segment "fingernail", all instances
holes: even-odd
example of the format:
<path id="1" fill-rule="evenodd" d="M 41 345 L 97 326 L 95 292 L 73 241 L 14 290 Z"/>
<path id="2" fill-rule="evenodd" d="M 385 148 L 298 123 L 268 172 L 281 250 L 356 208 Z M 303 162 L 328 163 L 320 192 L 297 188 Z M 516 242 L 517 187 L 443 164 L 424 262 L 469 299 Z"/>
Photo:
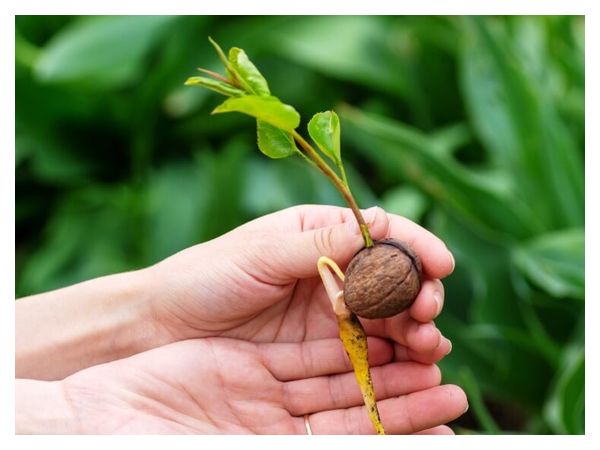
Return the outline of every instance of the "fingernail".
<path id="1" fill-rule="evenodd" d="M 370 225 L 374 222 L 375 218 L 378 208 L 379 207 L 375 206 L 365 210 L 362 210 L 363 217 L 365 221 L 368 225 Z"/>
<path id="2" fill-rule="evenodd" d="M 440 330 L 436 328 L 438 335 L 438 343 L 435 348 L 439 348 L 439 346 L 443 344 L 443 340 L 444 338 Z"/>
<path id="3" fill-rule="evenodd" d="M 433 298 L 436 304 L 436 312 L 435 317 L 437 317 L 441 312 L 442 308 L 441 293 L 437 291 L 436 290 L 433 294 Z"/>
<path id="4" fill-rule="evenodd" d="M 467 402 L 467 405 L 465 409 L 462 414 L 465 414 L 469 409 L 469 405 Z"/>
<path id="5" fill-rule="evenodd" d="M 452 253 L 448 249 L 449 253 L 452 263 L 452 267 L 451 272 L 453 272 L 455 267 L 455 259 Z"/>
<path id="6" fill-rule="evenodd" d="M 446 354 L 447 355 L 451 353 L 452 349 L 452 343 L 449 339 L 445 338 L 448 344 L 449 348 Z"/>

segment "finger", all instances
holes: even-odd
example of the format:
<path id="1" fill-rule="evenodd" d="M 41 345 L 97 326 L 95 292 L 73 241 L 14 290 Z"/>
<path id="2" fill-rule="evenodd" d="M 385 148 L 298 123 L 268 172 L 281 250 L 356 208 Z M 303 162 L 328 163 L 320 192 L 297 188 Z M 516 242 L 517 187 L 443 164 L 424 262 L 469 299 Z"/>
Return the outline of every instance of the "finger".
<path id="1" fill-rule="evenodd" d="M 438 347 L 430 352 L 417 352 L 404 346 L 398 344 L 394 344 L 394 361 L 415 361 L 424 364 L 434 364 L 438 362 L 450 353 L 452 349 L 452 345 L 450 340 L 442 336 L 442 341 Z"/>
<path id="2" fill-rule="evenodd" d="M 389 229 L 385 237 L 390 237 L 406 242 L 417 254 L 421 260 L 424 272 L 432 278 L 443 278 L 451 274 L 454 269 L 455 264 L 453 256 L 442 240 L 422 227 L 406 218 L 388 213 L 389 223 Z"/>
<path id="3" fill-rule="evenodd" d="M 453 430 L 449 427 L 445 425 L 442 425 L 435 427 L 414 433 L 412 434 L 419 435 L 453 435 L 455 434 Z"/>
<path id="4" fill-rule="evenodd" d="M 438 347 L 442 340 L 441 334 L 433 322 L 425 323 L 421 323 L 411 318 L 408 314 L 405 313 L 388 319 L 370 320 L 365 320 L 361 321 L 368 336 L 376 336 L 389 339 L 396 343 L 406 346 L 416 352 L 428 352 L 432 351 Z"/>
<path id="5" fill-rule="evenodd" d="M 316 275 L 316 262 L 320 256 L 329 256 L 341 266 L 347 265 L 355 253 L 364 245 L 360 231 L 351 210 L 347 208 L 319 205 L 303 205 L 282 211 L 263 217 L 243 226 L 245 230 L 268 232 L 270 245 L 268 251 L 270 258 L 278 263 L 277 267 L 286 278 L 304 278 Z M 424 272 L 433 278 L 443 278 L 452 272 L 454 265 L 453 257 L 442 241 L 434 235 L 415 223 L 405 218 L 387 213 L 377 206 L 362 212 L 374 240 L 390 237 L 406 242 L 414 249 L 421 259 Z"/>
<path id="6" fill-rule="evenodd" d="M 351 365 L 340 340 L 336 338 L 325 339 L 295 343 L 271 343 L 257 344 L 258 351 L 262 362 L 276 379 L 283 381 L 302 379 L 352 371 Z M 390 362 L 393 357 L 393 350 L 391 345 L 387 340 L 371 337 L 368 338 L 369 360 L 369 365 L 376 366 Z"/>
<path id="7" fill-rule="evenodd" d="M 425 280 L 422 284 L 420 292 L 409 310 L 409 315 L 414 319 L 423 323 L 429 322 L 435 319 L 440 313 L 443 307 L 444 299 L 444 289 L 443 285 L 439 279 L 434 279 L 430 280 Z"/>
<path id="8" fill-rule="evenodd" d="M 363 398 L 353 373 L 347 373 L 339 375 L 320 377 L 289 382 L 284 384 L 284 405 L 291 415 L 303 415 L 320 411 L 359 406 L 363 404 Z M 394 363 L 372 368 L 371 373 L 377 399 L 384 399 L 412 392 L 430 388 L 437 385 L 441 382 L 441 373 L 438 367 L 433 365 L 425 365 L 413 362 L 404 362 L 402 363 Z"/>
<path id="9" fill-rule="evenodd" d="M 440 345 L 442 341 L 442 335 L 433 322 L 422 324 L 412 320 L 410 320 L 402 331 L 404 335 L 404 340 L 408 348 L 415 352 L 423 353 L 432 351 Z"/>
<path id="10" fill-rule="evenodd" d="M 270 270 L 266 275 L 277 283 L 283 283 L 300 278 L 312 277 L 317 275 L 317 261 L 322 256 L 327 256 L 343 267 L 347 265 L 356 252 L 364 246 L 363 238 L 351 210 L 346 208 L 307 205 L 284 211 L 288 221 L 299 224 L 295 230 L 290 225 L 284 226 L 278 231 L 270 232 L 267 244 L 262 242 L 260 251 L 265 254 L 262 259 L 263 264 L 268 257 Z M 372 230 L 383 235 L 388 226 L 387 214 L 380 208 L 375 207 L 364 211 L 364 219 Z"/>
<path id="11" fill-rule="evenodd" d="M 455 419 L 464 413 L 468 405 L 465 393 L 457 385 L 444 385 L 394 398 L 390 398 L 377 403 L 386 433 L 391 434 L 407 434 L 414 433 L 442 425 Z M 374 434 L 374 429 L 368 417 L 365 406 L 321 412 L 310 415 L 309 420 L 314 434 Z"/>

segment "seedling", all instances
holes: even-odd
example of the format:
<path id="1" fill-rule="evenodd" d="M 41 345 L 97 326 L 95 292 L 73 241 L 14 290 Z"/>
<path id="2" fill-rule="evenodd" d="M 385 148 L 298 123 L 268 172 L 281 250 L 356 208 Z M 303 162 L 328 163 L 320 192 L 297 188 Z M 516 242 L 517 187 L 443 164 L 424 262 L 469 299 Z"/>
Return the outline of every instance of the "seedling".
<path id="1" fill-rule="evenodd" d="M 209 38 L 225 69 L 225 76 L 205 69 L 198 69 L 207 76 L 189 77 L 185 84 L 210 89 L 228 97 L 225 101 L 213 110 L 212 114 L 238 112 L 254 117 L 257 125 L 258 145 L 260 151 L 270 158 L 279 159 L 296 155 L 321 172 L 332 182 L 352 211 L 361 231 L 365 247 L 355 255 L 345 276 L 335 262 L 326 257 L 321 257 L 317 263 L 318 269 L 338 322 L 340 337 L 351 362 L 371 421 L 377 434 L 385 434 L 379 415 L 367 359 L 368 352 L 366 334 L 356 314 L 368 318 L 384 318 L 400 313 L 412 304 L 421 287 L 421 266 L 418 258 L 408 246 L 390 239 L 373 242 L 367 225 L 353 196 L 349 186 L 341 155 L 341 131 L 339 118 L 334 111 L 319 112 L 312 117 L 307 126 L 308 132 L 316 148 L 301 136 L 296 129 L 300 124 L 300 115 L 292 106 L 285 104 L 271 94 L 267 81 L 241 48 L 234 47 L 230 49 L 227 56 L 216 42 Z M 333 273 L 344 283 L 344 290 L 340 289 Z"/>

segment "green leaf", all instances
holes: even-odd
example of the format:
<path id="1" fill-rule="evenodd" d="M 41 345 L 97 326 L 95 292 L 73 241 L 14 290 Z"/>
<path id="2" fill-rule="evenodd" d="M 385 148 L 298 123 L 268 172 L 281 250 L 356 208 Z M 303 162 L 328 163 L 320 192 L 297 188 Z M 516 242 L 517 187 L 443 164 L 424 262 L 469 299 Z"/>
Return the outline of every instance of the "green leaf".
<path id="1" fill-rule="evenodd" d="M 546 230 L 581 226 L 584 221 L 584 185 L 583 162 L 580 157 L 581 152 L 566 125 L 559 115 L 551 94 L 537 78 L 526 70 L 526 66 L 515 58 L 515 50 L 508 31 L 490 26 L 493 18 L 465 18 L 465 29 L 460 56 L 462 85 L 465 95 L 466 104 L 476 131 L 488 150 L 493 164 L 510 172 L 514 191 L 523 198 L 527 198 L 536 216 L 543 221 Z M 543 70 L 545 76 L 549 71 L 546 63 Z"/>
<path id="2" fill-rule="evenodd" d="M 132 249 L 132 243 L 140 233 L 133 233 L 133 212 L 139 199 L 133 196 L 133 191 L 122 185 L 109 188 L 93 185 L 79 190 L 70 190 L 53 210 L 53 214 L 41 236 L 41 240 L 36 251 L 28 260 L 21 274 L 19 296 L 47 291 L 111 273 L 121 272 L 139 264 Z"/>
<path id="3" fill-rule="evenodd" d="M 303 16 L 305 17 L 282 18 L 264 29 L 273 52 L 304 67 L 324 73 L 330 78 L 341 79 L 364 86 L 370 91 L 376 90 L 396 99 L 401 98 L 403 107 L 408 109 L 419 124 L 431 126 L 432 110 L 443 111 L 455 100 L 455 89 L 448 89 L 455 75 L 447 73 L 454 68 L 447 65 L 449 58 L 430 43 L 432 38 L 441 42 L 444 47 L 453 45 L 456 41 L 455 20 L 438 17 L 418 17 L 406 18 L 386 16 Z"/>
<path id="4" fill-rule="evenodd" d="M 226 69 L 228 74 L 231 81 L 234 81 L 235 77 L 234 71 L 225 54 L 221 48 L 216 41 L 209 36 L 208 39 L 214 48 L 219 58 Z"/>
<path id="5" fill-rule="evenodd" d="M 201 167 L 190 160 L 170 162 L 149 174 L 144 200 L 147 237 L 144 241 L 145 253 L 150 263 L 154 263 L 198 242 L 199 236 L 198 231 L 207 216 L 206 205 L 209 200 L 211 186 L 210 179 L 212 167 Z M 180 195 L 186 192 L 194 195 Z M 177 201 L 172 200 L 177 197 Z"/>
<path id="6" fill-rule="evenodd" d="M 485 326 L 493 334 L 487 337 L 480 337 L 480 333 L 473 332 L 474 323 L 461 320 L 446 311 L 435 321 L 445 335 L 452 336 L 453 348 L 453 358 L 446 358 L 440 363 L 445 383 L 455 383 L 465 388 L 461 373 L 464 366 L 470 369 L 476 377 L 484 399 L 501 399 L 503 403 L 513 405 L 517 411 L 522 408 L 535 407 L 544 400 L 550 380 L 548 376 L 554 370 L 541 357 L 538 350 L 519 345 L 507 337 L 502 329 L 497 329 L 493 325 Z M 527 374 L 521 374 L 523 367 L 527 367 Z"/>
<path id="7" fill-rule="evenodd" d="M 339 193 L 328 179 L 298 158 L 287 158 L 279 160 L 277 164 L 273 164 L 265 158 L 257 155 L 248 161 L 248 165 L 243 172 L 246 179 L 242 190 L 244 198 L 243 203 L 246 211 L 253 217 L 259 216 L 283 209 L 295 204 L 324 204 L 344 206 L 344 202 Z"/>
<path id="8" fill-rule="evenodd" d="M 293 138 L 291 134 L 260 120 L 257 120 L 257 126 L 258 146 L 261 152 L 267 156 L 274 159 L 286 158 L 298 151 Z"/>
<path id="9" fill-rule="evenodd" d="M 467 290 L 460 293 L 466 300 L 449 308 L 468 308 L 460 313 L 476 322 L 517 329 L 522 329 L 526 325 L 519 311 L 519 299 L 516 294 L 510 278 L 510 255 L 505 243 L 499 240 L 483 236 L 462 220 L 440 206 L 436 206 L 429 214 L 427 225 L 429 229 L 443 240 L 454 255 L 457 265 L 466 274 L 461 287 Z"/>
<path id="10" fill-rule="evenodd" d="M 236 47 L 232 47 L 229 52 L 229 61 L 234 71 L 239 82 L 247 91 L 249 93 L 262 96 L 269 96 L 270 92 L 267 81 L 256 67 L 250 60 L 244 50 Z"/>
<path id="11" fill-rule="evenodd" d="M 492 415 L 486 405 L 484 401 L 478 381 L 470 368 L 463 366 L 459 371 L 459 376 L 462 382 L 461 385 L 464 388 L 469 400 L 469 405 L 472 409 L 474 415 L 484 431 L 490 434 L 499 434 L 500 430 Z"/>
<path id="12" fill-rule="evenodd" d="M 275 52 L 302 65 L 342 79 L 360 82 L 370 87 L 375 87 L 393 95 L 398 95 L 408 91 L 410 87 L 408 66 L 405 59 L 398 56 L 397 47 L 393 47 L 388 39 L 390 22 L 389 18 L 373 16 L 306 16 L 287 20 L 283 19 L 272 25 L 266 32 Z M 341 38 L 348 35 L 352 38 Z"/>
<path id="13" fill-rule="evenodd" d="M 195 77 L 191 77 L 186 80 L 185 85 L 190 86 L 199 86 L 207 88 L 224 95 L 238 97 L 246 94 L 244 91 L 224 82 L 206 77 L 196 76 Z"/>
<path id="14" fill-rule="evenodd" d="M 570 297 L 580 300 L 584 300 L 585 288 L 585 271 L 584 265 L 585 241 L 583 229 L 571 229 L 542 235 L 518 247 L 514 252 L 513 256 L 515 264 L 534 284 L 555 297 Z"/>
<path id="15" fill-rule="evenodd" d="M 382 206 L 387 212 L 400 215 L 413 221 L 419 223 L 428 206 L 428 200 L 422 192 L 410 186 L 401 185 L 385 192 L 381 202 Z"/>
<path id="16" fill-rule="evenodd" d="M 164 31 L 178 18 L 173 16 L 112 16 L 108 17 L 89 17 L 78 19 L 55 35 L 45 47 L 36 62 L 35 73 L 42 81 L 53 82 L 80 81 L 91 85 L 105 87 L 118 87 L 130 82 L 143 74 L 146 53 L 161 38 Z"/>
<path id="17" fill-rule="evenodd" d="M 585 434 L 585 416 L 585 358 L 583 345 L 573 345 L 565 351 L 561 367 L 556 380 L 554 388 L 544 408 L 544 415 L 557 434 Z"/>
<path id="18" fill-rule="evenodd" d="M 238 112 L 246 114 L 268 123 L 278 128 L 288 131 L 292 131 L 297 128 L 300 122 L 300 116 L 296 110 L 291 106 L 285 104 L 275 97 L 269 96 L 262 96 L 248 95 L 242 97 L 230 98 L 214 109 L 212 113 Z"/>
<path id="19" fill-rule="evenodd" d="M 519 237 L 529 237 L 536 229 L 543 227 L 531 213 L 527 204 L 510 192 L 500 188 L 487 177 L 480 176 L 457 161 L 440 149 L 439 142 L 416 129 L 404 124 L 376 114 L 362 112 L 345 105 L 342 110 L 342 114 L 345 119 L 345 136 L 383 171 L 396 177 L 400 174 L 447 208 L 452 210 L 477 228 L 491 235 L 501 234 L 508 238 Z"/>
<path id="20" fill-rule="evenodd" d="M 308 131 L 311 137 L 321 151 L 337 165 L 341 166 L 340 135 L 340 125 L 338 115 L 333 111 L 328 111 L 315 114 L 310 121 L 308 125 Z"/>
<path id="21" fill-rule="evenodd" d="M 216 237 L 240 225 L 247 219 L 242 213 L 242 203 L 243 187 L 246 175 L 245 168 L 246 157 L 252 149 L 248 144 L 247 136 L 237 135 L 227 141 L 215 156 L 208 152 L 200 152 L 196 158 L 202 172 L 207 175 L 206 184 L 209 190 L 218 189 L 219 195 L 209 195 L 201 213 L 201 219 L 196 225 L 200 231 L 198 241 L 202 242 Z"/>

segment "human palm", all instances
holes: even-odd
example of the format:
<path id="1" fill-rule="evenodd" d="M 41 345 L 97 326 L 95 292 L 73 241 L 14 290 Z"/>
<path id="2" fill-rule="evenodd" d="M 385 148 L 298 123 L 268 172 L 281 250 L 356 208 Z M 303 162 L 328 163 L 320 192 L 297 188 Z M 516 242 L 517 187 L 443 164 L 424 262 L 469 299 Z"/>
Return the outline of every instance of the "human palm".
<path id="1" fill-rule="evenodd" d="M 253 434 L 305 434 L 303 416 L 308 413 L 314 434 L 365 434 L 373 432 L 357 386 L 340 342 L 336 339 L 325 339 L 301 343 L 257 344 L 226 338 L 205 338 L 177 342 L 120 360 L 86 369 L 63 380 L 62 384 L 80 433 Z M 370 360 L 383 423 L 389 433 L 410 433 L 422 431 L 444 433 L 450 430 L 439 426 L 458 416 L 465 410 L 466 400 L 462 391 L 454 386 L 439 386 L 440 373 L 436 366 L 397 360 L 389 343 L 383 339 L 370 338 Z"/>
<path id="2" fill-rule="evenodd" d="M 172 335 L 179 339 L 210 336 L 224 336 L 260 342 L 298 342 L 337 336 L 337 324 L 317 273 L 316 262 L 320 255 L 330 256 L 344 267 L 362 244 L 360 232 L 351 230 L 353 218 L 348 209 L 323 206 L 294 207 L 253 221 L 215 240 L 186 250 L 155 266 L 153 276 L 162 286 L 156 314 Z M 373 238 L 393 237 L 408 241 L 421 257 L 426 277 L 420 294 L 411 309 L 391 319 L 363 321 L 368 335 L 390 338 L 402 347 L 399 351 L 430 352 L 442 343 L 441 335 L 431 321 L 440 311 L 431 298 L 433 290 L 444 291 L 438 278 L 448 275 L 452 269 L 451 257 L 443 243 L 433 235 L 408 220 L 386 214 L 381 210 L 376 210 L 370 227 Z M 445 343 L 440 351 L 449 351 Z"/>

